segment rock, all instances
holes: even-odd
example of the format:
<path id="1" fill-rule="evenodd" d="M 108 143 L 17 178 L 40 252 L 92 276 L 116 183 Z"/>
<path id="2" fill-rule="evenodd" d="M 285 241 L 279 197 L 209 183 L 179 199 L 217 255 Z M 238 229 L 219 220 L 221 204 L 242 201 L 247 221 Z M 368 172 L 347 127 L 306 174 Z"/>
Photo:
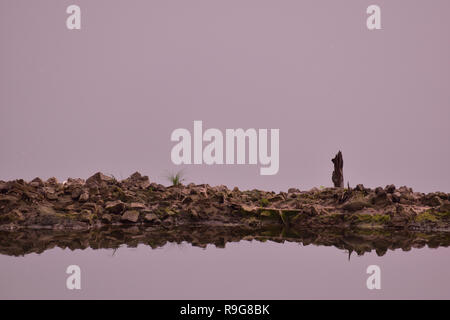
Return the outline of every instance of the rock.
<path id="1" fill-rule="evenodd" d="M 126 221 L 135 223 L 138 221 L 139 217 L 139 212 L 135 210 L 128 210 L 122 215 L 121 219 L 122 221 Z"/>
<path id="2" fill-rule="evenodd" d="M 49 200 L 57 200 L 58 198 L 58 196 L 54 188 L 52 187 L 44 187 L 44 191 L 45 197 Z"/>
<path id="3" fill-rule="evenodd" d="M 107 202 L 105 206 L 105 210 L 112 213 L 120 214 L 125 208 L 125 204 L 120 200 L 116 200 L 118 201 L 113 201 Z"/>
<path id="4" fill-rule="evenodd" d="M 421 202 L 425 205 L 434 207 L 439 206 L 444 202 L 437 196 L 433 194 L 426 195 L 428 196 L 423 197 Z"/>
<path id="5" fill-rule="evenodd" d="M 97 172 L 86 180 L 86 184 L 89 186 L 99 186 L 106 185 L 115 181 L 116 180 L 111 177 L 107 176 L 100 172 Z"/>
<path id="6" fill-rule="evenodd" d="M 310 215 L 312 216 L 316 216 L 320 215 L 320 209 L 313 205 L 313 206 L 310 207 Z"/>
<path id="7" fill-rule="evenodd" d="M 10 195 L 6 195 L 0 194 L 0 203 L 16 203 L 19 199 L 17 197 Z"/>
<path id="8" fill-rule="evenodd" d="M 150 181 L 148 176 L 143 176 L 138 172 L 134 172 L 129 178 L 125 179 L 122 183 L 129 187 L 135 187 L 143 189 L 146 189 L 150 187 Z"/>
<path id="9" fill-rule="evenodd" d="M 58 185 L 58 180 L 54 177 L 50 177 L 52 178 L 49 178 L 46 182 L 47 185 L 54 186 Z"/>
<path id="10" fill-rule="evenodd" d="M 409 188 L 405 186 L 400 186 L 402 187 L 398 188 L 398 191 L 403 194 L 404 193 L 411 193 L 413 192 L 412 188 Z"/>
<path id="11" fill-rule="evenodd" d="M 375 194 L 378 195 L 384 194 L 386 193 L 384 189 L 380 187 L 377 187 L 375 190 Z"/>
<path id="12" fill-rule="evenodd" d="M 8 191 L 9 187 L 8 183 L 4 182 L 5 181 L 0 181 L 0 193 L 4 193 L 4 192 Z"/>
<path id="13" fill-rule="evenodd" d="M 392 194 L 392 198 L 393 202 L 397 203 L 400 202 L 401 198 L 401 196 L 402 196 L 400 192 L 396 191 Z"/>
<path id="14" fill-rule="evenodd" d="M 82 188 L 81 188 L 78 187 L 73 190 L 71 195 L 72 199 L 76 200 L 77 199 L 80 197 L 83 192 Z"/>
<path id="15" fill-rule="evenodd" d="M 68 178 L 65 184 L 70 187 L 71 186 L 81 186 L 86 182 L 82 179 L 78 178 Z"/>
<path id="16" fill-rule="evenodd" d="M 149 213 L 144 216 L 144 220 L 148 222 L 160 222 L 160 220 L 157 215 L 153 213 Z"/>
<path id="17" fill-rule="evenodd" d="M 443 213 L 447 213 L 450 214 L 450 201 L 445 201 L 440 207 L 439 205 L 438 211 Z"/>
<path id="18" fill-rule="evenodd" d="M 137 202 L 133 202 L 127 206 L 131 209 L 140 210 L 146 209 L 146 205 L 142 203 Z"/>
<path id="19" fill-rule="evenodd" d="M 103 214 L 101 218 L 102 221 L 109 223 L 112 221 L 112 216 L 109 214 Z"/>
<path id="20" fill-rule="evenodd" d="M 85 202 L 89 200 L 89 194 L 90 193 L 84 192 L 80 195 L 79 200 L 81 202 Z"/>
<path id="21" fill-rule="evenodd" d="M 344 205 L 343 206 L 342 208 L 347 211 L 353 212 L 364 209 L 364 208 L 369 207 L 371 206 L 369 202 L 367 201 L 359 200 L 356 200 L 349 202 Z"/>
<path id="22" fill-rule="evenodd" d="M 37 188 L 38 187 L 42 187 L 44 184 L 44 182 L 38 177 L 34 178 L 30 183 L 30 185 Z"/>
<path id="23" fill-rule="evenodd" d="M 388 195 L 382 188 L 382 191 L 381 191 L 375 195 L 372 199 L 372 203 L 376 206 L 385 206 L 392 203 L 392 195 L 390 194 Z"/>
<path id="24" fill-rule="evenodd" d="M 391 184 L 392 185 L 388 185 L 385 187 L 385 191 L 390 194 L 393 194 L 394 193 L 396 189 L 395 185 Z"/>
<path id="25" fill-rule="evenodd" d="M 257 208 L 258 207 L 246 205 L 244 204 L 245 205 L 241 205 L 241 208 L 243 212 L 248 213 L 255 213 Z"/>
<path id="26" fill-rule="evenodd" d="M 51 207 L 47 205 L 39 205 L 37 208 L 37 212 L 42 216 L 50 215 L 54 215 L 56 214 L 55 210 Z"/>
<path id="27" fill-rule="evenodd" d="M 87 202 L 85 203 L 80 207 L 83 209 L 87 209 L 92 211 L 93 212 L 98 212 L 100 208 L 96 203 L 91 202 Z"/>
<path id="28" fill-rule="evenodd" d="M 288 191 L 288 193 L 300 193 L 300 190 L 297 188 L 289 188 Z"/>
<path id="29" fill-rule="evenodd" d="M 23 221 L 25 220 L 25 218 L 23 214 L 18 210 L 16 209 L 10 212 L 10 213 L 13 217 L 14 220 Z"/>
<path id="30" fill-rule="evenodd" d="M 365 191 L 365 188 L 363 184 L 358 184 L 357 186 L 356 184 L 355 190 L 357 191 L 361 191 L 361 192 Z"/>

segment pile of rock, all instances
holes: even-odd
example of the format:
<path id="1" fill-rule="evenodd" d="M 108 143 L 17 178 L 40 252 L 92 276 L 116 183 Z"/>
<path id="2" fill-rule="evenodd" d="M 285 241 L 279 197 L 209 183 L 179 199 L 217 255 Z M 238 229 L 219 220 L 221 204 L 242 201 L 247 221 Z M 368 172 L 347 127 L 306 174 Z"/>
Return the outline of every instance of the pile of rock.
<path id="1" fill-rule="evenodd" d="M 98 172 L 86 180 L 70 178 L 61 184 L 53 177 L 46 181 L 36 178 L 29 182 L 22 180 L 0 181 L 0 229 L 15 229 L 21 227 L 68 228 L 77 229 L 97 227 L 102 225 L 137 224 L 159 225 L 164 228 L 175 225 L 197 223 L 246 225 L 257 226 L 268 224 L 282 224 L 289 227 L 310 226 L 338 226 L 342 227 L 365 226 L 404 228 L 448 229 L 450 224 L 450 194 L 440 192 L 426 194 L 415 192 L 410 188 L 391 185 L 373 190 L 358 184 L 355 188 L 325 188 L 302 191 L 292 188 L 285 192 L 276 193 L 259 190 L 242 191 L 237 188 L 230 189 L 225 186 L 215 186 L 190 184 L 166 187 L 160 184 L 150 182 L 149 177 L 136 172 L 126 179 L 119 181 L 113 177 Z"/>

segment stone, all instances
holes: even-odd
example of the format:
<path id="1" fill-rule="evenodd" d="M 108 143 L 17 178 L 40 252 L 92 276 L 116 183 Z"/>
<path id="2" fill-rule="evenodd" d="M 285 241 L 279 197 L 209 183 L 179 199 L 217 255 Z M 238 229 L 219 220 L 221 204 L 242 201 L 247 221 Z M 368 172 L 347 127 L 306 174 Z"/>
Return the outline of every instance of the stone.
<path id="1" fill-rule="evenodd" d="M 41 187 L 45 184 L 44 183 L 39 177 L 37 177 L 33 179 L 30 183 L 31 186 L 36 187 Z"/>
<path id="2" fill-rule="evenodd" d="M 132 202 L 129 206 L 130 209 L 141 210 L 146 209 L 146 205 L 142 203 L 136 202 Z"/>
<path id="3" fill-rule="evenodd" d="M 44 187 L 44 191 L 45 197 L 49 200 L 57 200 L 58 198 L 58 196 L 54 188 L 52 187 Z"/>
<path id="4" fill-rule="evenodd" d="M 103 214 L 101 218 L 102 221 L 109 223 L 112 221 L 112 216 L 109 214 Z"/>
<path id="5" fill-rule="evenodd" d="M 375 190 L 375 194 L 378 195 L 384 194 L 386 193 L 384 189 L 380 187 L 377 187 Z"/>
<path id="6" fill-rule="evenodd" d="M 139 212 L 135 210 L 129 210 L 125 212 L 124 213 L 121 218 L 122 221 L 126 221 L 135 223 L 138 221 L 139 217 Z"/>
<path id="7" fill-rule="evenodd" d="M 84 192 L 80 195 L 79 200 L 81 202 L 85 202 L 89 200 L 89 194 L 90 193 Z"/>
<path id="8" fill-rule="evenodd" d="M 43 216 L 50 215 L 54 215 L 56 214 L 55 210 L 51 207 L 46 205 L 39 205 L 37 209 L 38 214 Z"/>
<path id="9" fill-rule="evenodd" d="M 439 206 L 438 210 L 439 212 L 446 213 L 450 214 L 450 201 L 446 201 L 441 205 Z"/>
<path id="10" fill-rule="evenodd" d="M 392 199 L 391 201 L 392 195 L 390 194 L 388 195 L 382 188 L 382 191 L 376 194 L 376 196 L 372 198 L 372 203 L 377 206 L 384 206 L 392 203 Z"/>
<path id="11" fill-rule="evenodd" d="M 392 198 L 393 202 L 400 202 L 401 198 L 401 196 L 402 196 L 400 192 L 396 191 L 392 194 Z"/>
<path id="12" fill-rule="evenodd" d="M 8 191 L 9 187 L 8 183 L 4 182 L 5 181 L 0 181 L 0 192 L 2 193 Z"/>
<path id="13" fill-rule="evenodd" d="M 120 200 L 116 200 L 118 201 L 111 201 L 106 203 L 105 206 L 105 210 L 112 213 L 120 214 L 125 208 L 125 204 Z"/>
<path id="14" fill-rule="evenodd" d="M 50 185 L 51 186 L 56 186 L 58 184 L 58 180 L 54 177 L 49 178 L 46 182 L 46 184 Z"/>
<path id="15" fill-rule="evenodd" d="M 391 184 L 392 185 L 388 185 L 385 187 L 385 191 L 390 194 L 393 194 L 394 193 L 396 189 L 395 185 Z"/>
<path id="16" fill-rule="evenodd" d="M 72 191 L 71 195 L 72 199 L 76 200 L 77 199 L 80 197 L 83 192 L 83 191 L 80 187 L 76 188 Z"/>
<path id="17" fill-rule="evenodd" d="M 358 184 L 357 186 L 356 184 L 355 190 L 357 191 L 361 191 L 361 192 L 365 191 L 365 188 L 363 184 Z"/>
<path id="18" fill-rule="evenodd" d="M 148 222 L 156 222 L 160 221 L 160 220 L 156 214 L 152 213 L 149 213 L 144 216 L 144 220 Z"/>
<path id="19" fill-rule="evenodd" d="M 100 172 L 97 172 L 86 180 L 86 184 L 90 186 L 99 186 L 108 184 L 114 182 L 114 179 L 111 177 L 107 176 Z"/>
<path id="20" fill-rule="evenodd" d="M 143 189 L 145 189 L 149 188 L 151 184 L 148 176 L 142 176 L 139 172 L 135 172 L 128 178 L 123 181 L 124 184 L 130 187 L 135 187 Z"/>
<path id="21" fill-rule="evenodd" d="M 16 203 L 19 199 L 17 197 L 10 195 L 6 195 L 0 194 L 0 203 Z"/>
<path id="22" fill-rule="evenodd" d="M 347 211 L 353 212 L 356 211 L 361 210 L 367 207 L 371 207 L 370 206 L 369 202 L 360 200 L 356 200 L 349 202 L 344 205 L 343 206 L 342 208 Z"/>
<path id="23" fill-rule="evenodd" d="M 431 194 L 429 194 L 422 199 L 422 203 L 425 205 L 431 206 L 434 207 L 439 206 L 444 202 L 438 196 Z"/>
<path id="24" fill-rule="evenodd" d="M 14 210 L 10 213 L 14 216 L 14 218 L 20 221 L 24 221 L 25 219 L 23 213 L 18 210 Z"/>

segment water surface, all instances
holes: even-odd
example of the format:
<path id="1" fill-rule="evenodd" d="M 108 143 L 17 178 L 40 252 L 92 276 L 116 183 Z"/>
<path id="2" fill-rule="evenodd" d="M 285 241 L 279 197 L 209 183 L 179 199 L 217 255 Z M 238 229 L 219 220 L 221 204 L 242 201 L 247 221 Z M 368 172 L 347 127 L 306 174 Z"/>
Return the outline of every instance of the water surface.
<path id="1" fill-rule="evenodd" d="M 72 249 L 68 247 L 67 239 L 52 231 L 37 231 L 13 234 L 19 239 L 11 241 L 12 234 L 1 234 L 0 277 L 0 299 L 32 298 L 81 299 L 125 298 L 136 299 L 245 299 L 366 298 L 373 299 L 388 298 L 450 298 L 450 249 L 442 244 L 447 235 L 440 235 L 441 245 L 427 243 L 426 235 L 396 234 L 387 235 L 384 243 L 374 234 L 363 235 L 327 233 L 312 234 L 296 239 L 282 230 L 280 236 L 273 236 L 280 230 L 243 232 L 210 228 L 210 233 L 204 231 L 205 241 L 196 238 L 195 232 L 187 230 L 164 231 L 166 240 L 159 242 L 155 232 L 133 229 L 126 234 L 121 230 L 105 230 L 101 233 L 84 233 L 72 235 Z M 66 267 L 73 264 L 79 265 L 82 273 L 82 290 L 67 290 L 66 285 Z M 373 264 L 380 266 L 382 273 L 382 290 L 368 290 L 366 286 L 366 267 Z M 354 251 L 343 248 L 347 245 L 360 251 L 358 256 Z M 372 247 L 374 243 L 389 249 Z M 405 248 L 396 248 L 401 243 Z"/>

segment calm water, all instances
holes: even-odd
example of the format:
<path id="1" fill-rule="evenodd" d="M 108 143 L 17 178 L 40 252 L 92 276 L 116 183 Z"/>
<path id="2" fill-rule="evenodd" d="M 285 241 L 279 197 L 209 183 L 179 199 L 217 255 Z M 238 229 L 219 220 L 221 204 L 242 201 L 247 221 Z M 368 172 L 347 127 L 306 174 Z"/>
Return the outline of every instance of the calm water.
<path id="1" fill-rule="evenodd" d="M 211 244 L 202 247 L 192 246 L 193 241 L 156 245 L 152 247 L 146 244 L 123 244 L 114 249 L 110 248 L 93 249 L 90 245 L 81 244 L 85 249 L 63 249 L 56 246 L 58 242 L 47 242 L 41 253 L 28 253 L 18 256 L 8 253 L 0 255 L 0 299 L 37 298 L 76 299 L 124 298 L 151 299 L 292 299 L 315 298 L 367 298 L 372 299 L 389 298 L 450 298 L 450 248 L 442 247 L 432 249 L 427 247 L 420 248 L 388 250 L 383 256 L 378 256 L 374 250 L 358 257 L 354 252 L 349 260 L 348 251 L 331 246 L 315 245 L 306 245 L 302 242 L 289 242 L 279 243 L 274 241 L 241 240 L 227 243 L 224 249 Z M 73 264 L 80 265 L 82 290 L 66 290 L 66 267 Z M 366 286 L 366 267 L 373 264 L 380 266 L 382 290 L 368 290 Z M 50 236 L 42 235 L 34 245 L 49 241 Z M 30 245 L 25 243 L 22 249 L 26 251 Z M 7 242 L 2 238 L 3 246 Z"/>

